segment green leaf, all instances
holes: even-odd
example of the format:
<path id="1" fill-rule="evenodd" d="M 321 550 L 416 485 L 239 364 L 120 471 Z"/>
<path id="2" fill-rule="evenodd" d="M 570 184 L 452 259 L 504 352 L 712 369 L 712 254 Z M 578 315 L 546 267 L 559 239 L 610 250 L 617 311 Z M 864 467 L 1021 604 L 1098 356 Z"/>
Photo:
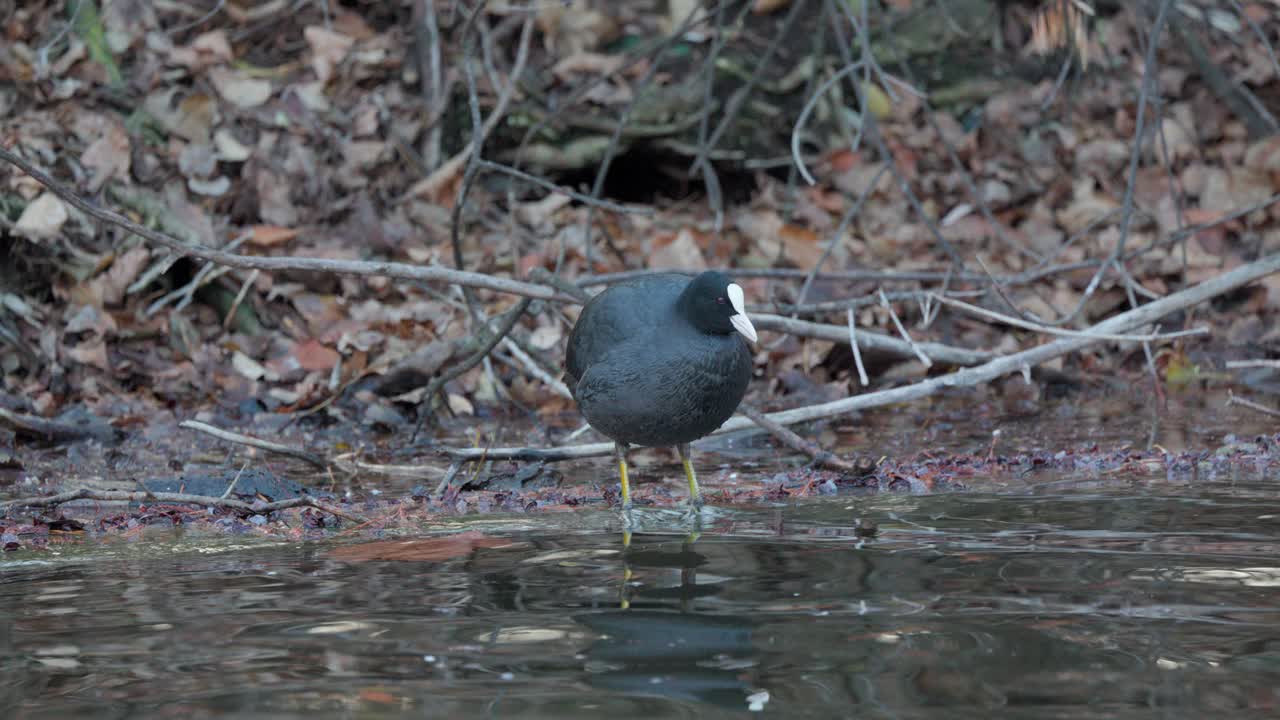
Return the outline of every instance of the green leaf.
<path id="1" fill-rule="evenodd" d="M 72 14 L 74 31 L 86 45 L 90 58 L 105 68 L 110 86 L 117 87 L 123 86 L 123 78 L 118 65 L 107 44 L 105 30 L 102 24 L 96 3 L 91 0 L 80 0 L 78 4 L 69 6 L 69 10 Z"/>

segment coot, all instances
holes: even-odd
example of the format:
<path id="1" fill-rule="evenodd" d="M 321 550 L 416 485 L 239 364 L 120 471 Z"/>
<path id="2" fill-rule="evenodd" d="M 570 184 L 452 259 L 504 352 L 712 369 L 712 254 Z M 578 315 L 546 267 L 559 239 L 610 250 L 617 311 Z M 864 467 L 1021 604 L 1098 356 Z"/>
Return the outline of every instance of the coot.
<path id="1" fill-rule="evenodd" d="M 756 331 L 746 314 L 743 289 L 721 272 L 707 271 L 693 278 L 675 273 L 655 274 L 612 286 L 586 303 L 568 339 L 565 379 L 589 425 L 615 442 L 624 509 L 631 505 L 626 459 L 627 446 L 677 446 L 689 484 L 691 506 L 698 507 L 702 502 L 690 456 L 689 443 L 714 431 L 733 414 L 745 393 L 752 371 L 752 355 L 745 340 L 757 341 Z"/>

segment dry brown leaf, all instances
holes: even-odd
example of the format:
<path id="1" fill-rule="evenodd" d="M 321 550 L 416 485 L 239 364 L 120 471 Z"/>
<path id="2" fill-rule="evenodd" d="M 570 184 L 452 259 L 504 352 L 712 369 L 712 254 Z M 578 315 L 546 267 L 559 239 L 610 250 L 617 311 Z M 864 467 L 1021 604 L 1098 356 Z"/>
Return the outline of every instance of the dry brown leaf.
<path id="1" fill-rule="evenodd" d="M 169 61 L 174 64 L 184 66 L 192 70 L 198 70 L 214 65 L 230 62 L 234 59 L 232 49 L 224 31 L 216 30 L 198 35 L 189 46 L 172 48 L 169 53 Z"/>
<path id="2" fill-rule="evenodd" d="M 149 94 L 144 101 L 144 108 L 167 131 L 190 141 L 200 143 L 208 143 L 217 119 L 217 110 L 215 101 L 210 96 L 196 92 L 175 103 L 174 99 L 179 90 L 173 87 Z"/>
<path id="3" fill-rule="evenodd" d="M 221 97 L 237 107 L 246 109 L 260 106 L 271 97 L 272 87 L 270 81 L 253 78 L 244 73 L 222 66 L 211 68 L 208 74 L 209 79 Z"/>
<path id="4" fill-rule="evenodd" d="M 69 213 L 63 201 L 51 193 L 46 192 L 39 196 L 24 209 L 14 228 L 17 233 L 35 241 L 48 239 L 56 235 L 69 218 Z"/>
<path id="5" fill-rule="evenodd" d="M 668 235 L 655 239 L 649 261 L 650 267 L 661 268 L 669 268 L 699 271 L 707 269 L 707 263 L 691 231 L 685 227 L 673 236 Z"/>
<path id="6" fill-rule="evenodd" d="M 409 189 L 407 196 L 425 199 L 436 205 L 444 207 L 451 207 L 456 199 L 457 188 L 462 178 L 462 173 L 465 167 L 468 153 L 464 151 L 452 157 L 438 168 L 429 176 L 417 182 Z"/>
<path id="7" fill-rule="evenodd" d="M 88 284 L 91 296 L 100 307 L 114 306 L 122 303 L 126 290 L 140 275 L 150 261 L 151 251 L 145 246 L 135 246 L 116 258 L 107 270 L 92 279 Z"/>
<path id="8" fill-rule="evenodd" d="M 264 167 L 259 167 L 254 178 L 255 187 L 258 193 L 260 218 L 268 223 L 283 226 L 295 226 L 298 221 L 298 212 L 292 202 L 290 195 L 290 183 L 276 173 Z"/>
<path id="9" fill-rule="evenodd" d="M 575 74 L 586 74 L 609 75 L 615 73 L 625 60 L 623 56 L 598 53 L 581 52 L 570 55 L 559 61 L 552 69 L 553 74 L 562 81 L 570 81 Z"/>
<path id="10" fill-rule="evenodd" d="M 754 0 L 752 8 L 753 13 L 759 15 L 768 14 L 789 6 L 793 0 Z"/>
<path id="11" fill-rule="evenodd" d="M 340 355 L 334 350 L 314 339 L 309 339 L 294 345 L 293 354 L 301 368 L 308 371 L 329 371 L 340 361 Z"/>
<path id="12" fill-rule="evenodd" d="M 346 56 L 355 42 L 354 38 L 319 26 L 310 26 L 304 29 L 304 35 L 311 48 L 313 55 L 311 61 L 312 68 L 320 82 L 325 85 L 332 78 L 333 70 Z"/>
<path id="13" fill-rule="evenodd" d="M 110 366 L 105 341 L 99 336 L 81 342 L 65 351 L 66 356 L 81 364 L 92 366 L 104 371 L 110 371 Z"/>
<path id="14" fill-rule="evenodd" d="M 807 269 L 814 267 L 822 256 L 823 250 L 819 243 L 819 237 L 810 229 L 788 223 L 779 229 L 778 236 L 782 243 L 784 257 L 793 265 L 798 268 Z"/>
<path id="15" fill-rule="evenodd" d="M 96 194 L 108 180 L 114 177 L 126 177 L 129 171 L 131 159 L 129 138 L 122 125 L 115 122 L 108 122 L 104 126 L 101 136 L 87 147 L 81 158 L 81 164 L 93 171 L 86 188 L 89 193 Z"/>
<path id="16" fill-rule="evenodd" d="M 1093 177 L 1079 177 L 1074 185 L 1072 198 L 1069 205 L 1056 213 L 1057 222 L 1069 233 L 1074 234 L 1081 231 L 1091 223 L 1109 213 L 1119 206 L 1112 198 L 1098 194 Z"/>
<path id="17" fill-rule="evenodd" d="M 68 320 L 64 330 L 64 335 L 72 335 L 81 333 L 90 332 L 100 337 L 104 337 L 118 330 L 118 325 L 110 314 L 93 305 L 84 305 L 74 312 Z"/>
<path id="18" fill-rule="evenodd" d="M 250 237 L 248 242 L 253 245 L 261 247 L 274 247 L 288 242 L 294 239 L 299 233 L 298 228 L 290 228 L 271 225 L 255 225 L 250 228 Z"/>

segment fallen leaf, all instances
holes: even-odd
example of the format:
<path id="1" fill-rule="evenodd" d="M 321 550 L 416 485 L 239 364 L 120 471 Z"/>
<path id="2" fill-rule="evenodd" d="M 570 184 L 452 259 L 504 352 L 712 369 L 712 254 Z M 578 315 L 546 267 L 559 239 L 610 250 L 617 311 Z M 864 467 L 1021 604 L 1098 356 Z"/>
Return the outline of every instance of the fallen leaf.
<path id="1" fill-rule="evenodd" d="M 179 90 L 175 87 L 148 94 L 143 103 L 143 109 L 158 121 L 166 131 L 193 142 L 202 143 L 209 142 L 217 113 L 216 104 L 210 96 L 197 92 L 190 95 L 175 103 L 174 100 Z"/>
<path id="2" fill-rule="evenodd" d="M 461 395 L 450 393 L 447 398 L 449 407 L 456 415 L 474 415 L 474 408 L 472 404 L 468 399 Z"/>
<path id="3" fill-rule="evenodd" d="M 221 128 L 215 132 L 213 140 L 218 160 L 234 162 L 240 162 L 249 158 L 252 150 L 238 141 L 229 129 Z"/>
<path id="4" fill-rule="evenodd" d="M 301 368 L 308 371 L 330 371 L 340 359 L 340 355 L 334 350 L 314 339 L 310 339 L 299 343 L 294 346 L 293 354 Z"/>
<path id="5" fill-rule="evenodd" d="M 195 178 L 189 178 L 187 182 L 188 188 L 194 193 L 208 197 L 220 197 L 226 194 L 231 188 L 231 182 L 226 176 L 220 176 L 210 180 L 206 180 Z"/>
<path id="6" fill-rule="evenodd" d="M 318 80 L 324 85 L 332 78 L 333 70 L 346 56 L 355 42 L 353 38 L 347 36 L 319 26 L 310 26 L 304 29 L 304 35 L 313 53 L 311 64 Z"/>
<path id="7" fill-rule="evenodd" d="M 271 97 L 272 87 L 269 81 L 253 78 L 225 67 L 216 67 L 209 70 L 208 77 L 221 97 L 238 107 L 247 109 L 260 106 Z"/>
<path id="8" fill-rule="evenodd" d="M 64 203 L 52 193 L 46 192 L 27 205 L 14 227 L 18 234 L 25 236 L 32 240 L 49 239 L 58 233 L 69 217 L 68 211 Z"/>
<path id="9" fill-rule="evenodd" d="M 668 235 L 655 240 L 653 248 L 649 258 L 649 266 L 656 268 L 669 268 L 698 271 L 707 269 L 707 263 L 690 230 L 686 228 L 681 230 L 673 236 Z"/>
<path id="10" fill-rule="evenodd" d="M 261 247 L 274 247 L 289 242 L 299 235 L 299 229 L 272 225 L 256 225 L 251 227 L 248 242 L 253 245 Z"/>
<path id="11" fill-rule="evenodd" d="M 140 275 L 151 259 L 151 250 L 144 246 L 135 246 L 113 260 L 107 271 L 93 278 L 88 284 L 93 297 L 102 307 L 119 305 L 123 302 L 126 290 Z"/>
<path id="12" fill-rule="evenodd" d="M 791 5 L 792 0 L 755 0 L 752 6 L 752 13 L 759 15 L 768 14 Z"/>
<path id="13" fill-rule="evenodd" d="M 823 251 L 817 234 L 807 228 L 791 224 L 786 224 L 779 229 L 778 236 L 782 243 L 784 257 L 796 267 L 806 269 L 814 267 L 821 258 Z"/>
<path id="14" fill-rule="evenodd" d="M 102 135 L 88 146 L 81 157 L 81 164 L 93 171 L 87 186 L 88 193 L 97 193 L 107 181 L 113 177 L 124 177 L 128 175 L 131 159 L 129 137 L 120 123 L 110 122 L 105 125 Z"/>
<path id="15" fill-rule="evenodd" d="M 84 305 L 72 314 L 64 330 L 64 335 L 74 335 L 86 332 L 92 332 L 101 338 L 117 330 L 117 324 L 111 315 L 92 305 Z"/>
<path id="16" fill-rule="evenodd" d="M 79 363 L 95 367 L 104 371 L 110 370 L 106 344 L 103 338 L 98 335 L 92 338 L 79 343 L 65 352 L 67 356 Z"/>
<path id="17" fill-rule="evenodd" d="M 244 377 L 253 380 L 267 379 L 273 381 L 278 380 L 278 376 L 273 372 L 248 356 L 241 351 L 236 350 L 232 356 L 232 366 L 235 371 Z"/>

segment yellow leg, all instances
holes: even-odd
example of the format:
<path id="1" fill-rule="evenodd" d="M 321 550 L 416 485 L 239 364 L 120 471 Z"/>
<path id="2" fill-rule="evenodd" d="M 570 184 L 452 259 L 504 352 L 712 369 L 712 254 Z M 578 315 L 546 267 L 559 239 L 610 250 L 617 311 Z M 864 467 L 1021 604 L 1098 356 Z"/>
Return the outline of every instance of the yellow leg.
<path id="1" fill-rule="evenodd" d="M 626 445 L 619 443 L 615 443 L 615 449 L 618 463 L 621 489 L 623 510 L 631 508 L 631 500 L 627 465 L 626 458 Z"/>
<path id="2" fill-rule="evenodd" d="M 682 444 L 677 447 L 688 482 L 690 495 L 689 502 L 691 506 L 697 508 L 702 506 L 703 502 L 697 481 L 695 472 L 691 462 L 691 453 L 689 444 Z"/>
<path id="3" fill-rule="evenodd" d="M 621 609 L 629 609 L 630 605 L 630 591 L 629 584 L 633 577 L 633 572 L 630 567 L 627 557 L 627 551 L 630 547 L 631 543 L 632 534 L 630 530 L 624 530 L 623 535 L 623 551 L 622 556 L 624 568 L 619 600 Z"/>

